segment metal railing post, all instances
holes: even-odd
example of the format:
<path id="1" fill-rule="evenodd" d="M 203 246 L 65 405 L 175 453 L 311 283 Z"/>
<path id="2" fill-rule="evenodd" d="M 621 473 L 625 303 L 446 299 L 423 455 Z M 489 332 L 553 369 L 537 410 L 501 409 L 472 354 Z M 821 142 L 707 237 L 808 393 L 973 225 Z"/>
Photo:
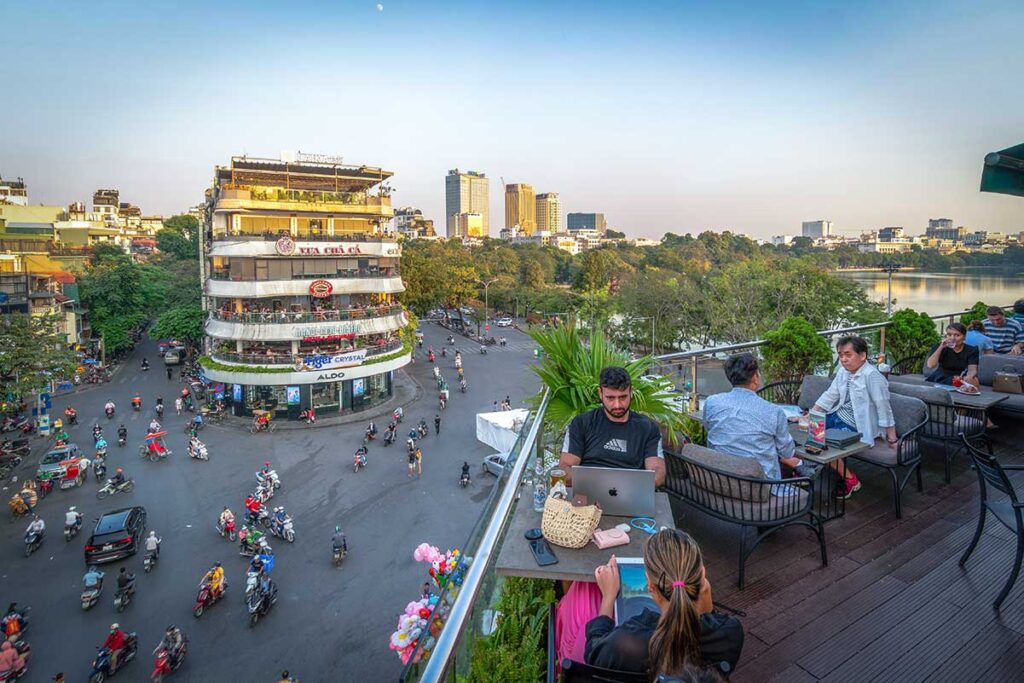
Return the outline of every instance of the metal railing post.
<path id="1" fill-rule="evenodd" d="M 691 370 L 691 390 L 690 407 L 691 411 L 695 411 L 699 410 L 697 388 L 697 357 L 696 355 L 692 357 Z"/>
<path id="2" fill-rule="evenodd" d="M 879 333 L 879 357 L 884 359 L 885 355 L 886 329 L 887 327 L 881 327 Z"/>

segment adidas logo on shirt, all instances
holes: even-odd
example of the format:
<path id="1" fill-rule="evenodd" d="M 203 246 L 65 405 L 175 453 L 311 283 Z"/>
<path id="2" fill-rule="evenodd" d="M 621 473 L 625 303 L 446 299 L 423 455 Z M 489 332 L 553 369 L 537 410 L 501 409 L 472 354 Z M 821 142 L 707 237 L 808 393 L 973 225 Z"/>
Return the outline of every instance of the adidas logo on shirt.
<path id="1" fill-rule="evenodd" d="M 628 453 L 628 445 L 626 440 L 622 439 L 610 439 L 603 445 L 604 449 L 611 451 L 622 453 Z"/>

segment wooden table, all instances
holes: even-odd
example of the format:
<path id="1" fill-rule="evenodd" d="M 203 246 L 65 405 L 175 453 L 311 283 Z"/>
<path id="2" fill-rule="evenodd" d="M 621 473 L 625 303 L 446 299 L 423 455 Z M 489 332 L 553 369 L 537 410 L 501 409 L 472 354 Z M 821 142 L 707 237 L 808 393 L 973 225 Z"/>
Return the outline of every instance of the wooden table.
<path id="1" fill-rule="evenodd" d="M 651 535 L 638 529 L 630 529 L 630 544 L 602 550 L 591 542 L 579 549 L 570 549 L 550 544 L 558 562 L 544 567 L 538 566 L 524 534 L 527 530 L 541 527 L 542 513 L 533 511 L 531 496 L 523 495 L 517 503 L 496 562 L 496 570 L 499 575 L 559 580 L 594 582 L 594 568 L 607 562 L 613 553 L 618 557 L 642 557 L 645 540 Z M 655 519 L 657 528 L 664 526 L 675 529 L 668 494 L 657 491 Z M 629 524 L 631 518 L 603 515 L 597 528 L 608 529 L 622 523 Z"/>

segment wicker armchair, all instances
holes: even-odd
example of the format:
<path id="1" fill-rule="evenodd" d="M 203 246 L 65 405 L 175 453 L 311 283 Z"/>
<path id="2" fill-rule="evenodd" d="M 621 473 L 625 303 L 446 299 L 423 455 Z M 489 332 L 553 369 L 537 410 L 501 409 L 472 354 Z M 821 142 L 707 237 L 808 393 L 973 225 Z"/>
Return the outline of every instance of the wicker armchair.
<path id="1" fill-rule="evenodd" d="M 803 477 L 780 480 L 764 479 L 760 474 L 760 465 L 752 460 L 728 455 L 690 444 L 679 455 L 666 454 L 667 475 L 664 491 L 715 518 L 741 526 L 738 585 L 742 590 L 745 580 L 745 562 L 762 540 L 782 528 L 794 525 L 806 526 L 816 533 L 818 538 L 823 566 L 828 566 L 823 521 L 813 510 L 815 480 Z M 756 539 L 747 547 L 747 527 L 756 529 Z M 723 466 L 711 466 L 709 461 Z"/>

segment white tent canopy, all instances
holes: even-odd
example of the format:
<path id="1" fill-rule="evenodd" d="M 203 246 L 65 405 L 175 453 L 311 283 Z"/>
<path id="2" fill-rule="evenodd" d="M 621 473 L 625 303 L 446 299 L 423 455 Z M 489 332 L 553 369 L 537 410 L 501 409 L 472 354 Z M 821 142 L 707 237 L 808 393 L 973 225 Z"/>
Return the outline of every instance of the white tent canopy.
<path id="1" fill-rule="evenodd" d="M 502 453 L 508 453 L 513 447 L 529 413 L 528 409 L 515 409 L 517 410 L 482 413 L 476 414 L 476 435 L 478 440 Z"/>

